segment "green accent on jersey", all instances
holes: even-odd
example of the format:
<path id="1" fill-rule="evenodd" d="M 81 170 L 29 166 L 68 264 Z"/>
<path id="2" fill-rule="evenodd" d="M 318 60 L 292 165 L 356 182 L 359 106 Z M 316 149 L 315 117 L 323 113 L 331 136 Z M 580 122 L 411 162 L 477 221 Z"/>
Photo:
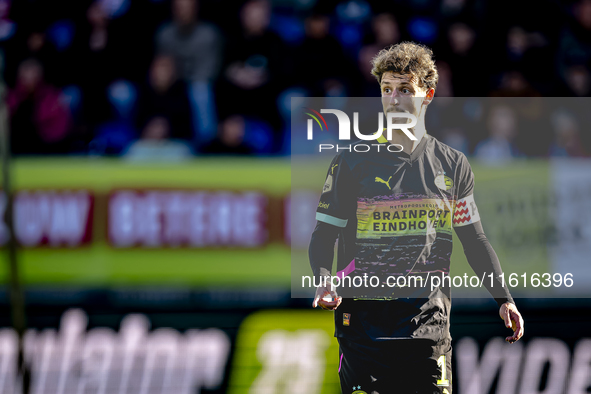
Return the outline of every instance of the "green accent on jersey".
<path id="1" fill-rule="evenodd" d="M 343 228 L 346 227 L 348 220 L 344 219 L 340 219 L 329 215 L 317 212 L 316 215 L 316 220 L 320 221 L 339 227 Z"/>

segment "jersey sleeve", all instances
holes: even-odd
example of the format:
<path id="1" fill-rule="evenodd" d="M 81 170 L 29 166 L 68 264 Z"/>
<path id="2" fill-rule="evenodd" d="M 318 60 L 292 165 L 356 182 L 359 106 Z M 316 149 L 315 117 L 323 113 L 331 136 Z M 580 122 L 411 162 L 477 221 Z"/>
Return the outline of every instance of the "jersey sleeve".
<path id="1" fill-rule="evenodd" d="M 316 213 L 316 220 L 323 222 L 339 227 L 346 227 L 351 215 L 355 214 L 355 196 L 352 178 L 351 169 L 341 155 L 337 155 L 332 161 L 328 169 L 326 178 Z"/>
<path id="2" fill-rule="evenodd" d="M 456 203 L 454 208 L 453 223 L 453 227 L 460 227 L 476 223 L 480 221 L 479 212 L 475 202 L 473 193 L 474 189 L 474 176 L 470 164 L 463 153 L 459 162 L 457 171 L 458 191 Z"/>

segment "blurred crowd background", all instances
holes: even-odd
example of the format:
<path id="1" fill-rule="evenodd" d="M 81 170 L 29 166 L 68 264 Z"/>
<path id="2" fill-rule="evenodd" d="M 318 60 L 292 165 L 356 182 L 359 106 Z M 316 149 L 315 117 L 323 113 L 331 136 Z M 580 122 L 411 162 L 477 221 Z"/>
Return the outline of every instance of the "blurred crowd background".
<path id="1" fill-rule="evenodd" d="M 0 40 L 4 96 L 8 105 L 13 154 L 55 154 L 120 156 L 132 159 L 180 160 L 198 155 L 288 155 L 290 151 L 289 124 L 290 98 L 296 96 L 335 97 L 370 97 L 379 95 L 378 85 L 371 73 L 370 59 L 383 47 L 407 40 L 424 43 L 434 49 L 440 76 L 437 97 L 588 97 L 591 90 L 591 0 L 566 1 L 550 0 L 526 1 L 404 0 L 273 0 L 226 1 L 202 0 L 19 0 L 0 0 Z M 447 135 L 436 128 L 430 132 L 470 155 L 485 157 L 508 156 L 587 156 L 591 151 L 591 142 L 573 116 L 563 111 L 554 115 L 554 123 L 562 125 L 541 130 L 535 149 L 528 148 L 518 126 L 504 133 L 495 126 L 487 132 L 485 116 L 481 120 L 482 131 L 458 129 Z M 517 116 L 509 105 L 496 111 L 509 120 Z"/>
<path id="2" fill-rule="evenodd" d="M 378 83 L 370 73 L 372 57 L 383 47 L 409 39 L 433 47 L 441 81 L 426 119 L 428 132 L 468 155 L 477 180 L 476 201 L 488 236 L 508 276 L 530 277 L 534 274 L 573 275 L 575 286 L 546 288 L 529 281 L 511 289 L 526 320 L 526 338 L 509 347 L 496 303 L 485 293 L 454 293 L 451 330 L 454 341 L 454 393 L 588 393 L 591 350 L 591 271 L 587 268 L 591 249 L 591 159 L 591 135 L 585 127 L 591 120 L 591 0 L 97 0 L 0 0 L 0 89 L 8 118 L 13 159 L 5 161 L 0 201 L 0 279 L 15 286 L 19 276 L 25 296 L 23 309 L 5 286 L 0 286 L 0 393 L 22 392 L 17 365 L 18 335 L 23 335 L 24 360 L 31 373 L 31 392 L 55 394 L 76 393 L 339 393 L 337 348 L 332 314 L 310 308 L 313 291 L 297 299 L 289 282 L 309 273 L 307 249 L 327 165 L 321 155 L 298 162 L 297 155 L 315 148 L 300 134 L 290 132 L 291 97 L 316 97 L 346 105 L 355 97 L 379 97 Z M 452 274 L 473 273 L 458 246 L 452 256 Z"/>

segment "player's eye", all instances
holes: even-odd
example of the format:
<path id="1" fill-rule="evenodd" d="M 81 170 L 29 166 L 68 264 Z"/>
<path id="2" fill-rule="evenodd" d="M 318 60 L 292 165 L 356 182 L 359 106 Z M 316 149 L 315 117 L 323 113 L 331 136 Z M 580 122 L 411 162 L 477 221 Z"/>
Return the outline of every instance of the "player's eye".
<path id="1" fill-rule="evenodd" d="M 389 88 L 384 88 L 384 93 L 391 93 L 391 89 Z"/>
<path id="2" fill-rule="evenodd" d="M 412 92 L 410 90 L 406 88 L 402 88 L 401 91 L 403 94 L 408 94 Z"/>

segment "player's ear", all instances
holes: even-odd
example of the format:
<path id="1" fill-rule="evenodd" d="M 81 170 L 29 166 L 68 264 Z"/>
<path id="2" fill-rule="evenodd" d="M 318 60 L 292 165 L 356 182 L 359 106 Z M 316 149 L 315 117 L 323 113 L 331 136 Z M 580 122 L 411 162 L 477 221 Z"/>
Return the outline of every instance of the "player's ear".
<path id="1" fill-rule="evenodd" d="M 424 101 L 423 102 L 424 105 L 428 105 L 433 100 L 435 89 L 433 88 L 431 88 L 427 90 Z"/>

